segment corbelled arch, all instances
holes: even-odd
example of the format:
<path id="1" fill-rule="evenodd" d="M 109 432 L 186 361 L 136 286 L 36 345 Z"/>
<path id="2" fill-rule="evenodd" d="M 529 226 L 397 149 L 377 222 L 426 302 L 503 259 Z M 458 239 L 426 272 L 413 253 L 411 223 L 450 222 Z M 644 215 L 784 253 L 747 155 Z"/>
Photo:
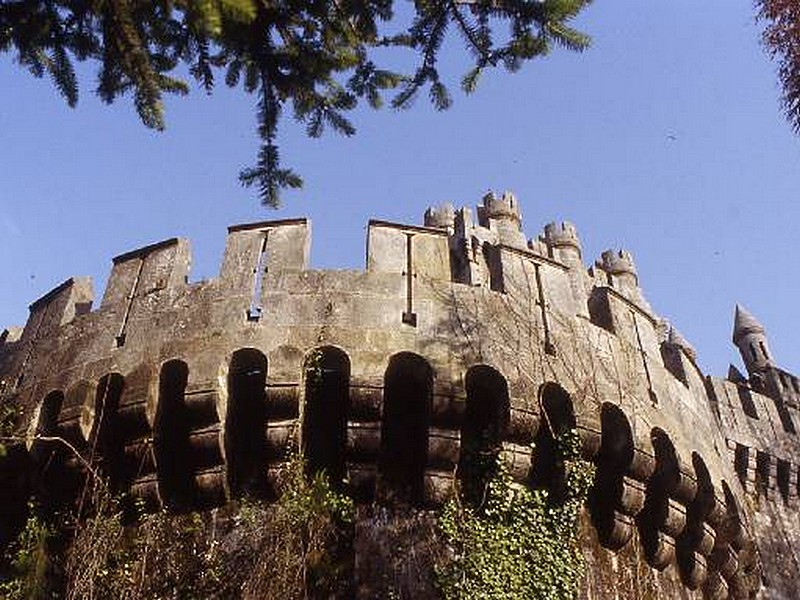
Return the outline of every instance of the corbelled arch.
<path id="1" fill-rule="evenodd" d="M 114 372 L 102 376 L 99 380 L 95 392 L 95 402 L 93 426 L 90 438 L 92 460 L 97 463 L 101 471 L 108 479 L 111 490 L 115 492 L 122 492 L 125 485 L 125 456 L 124 435 L 119 425 L 118 412 L 123 391 L 125 387 L 125 379 L 121 374 Z"/>
<path id="2" fill-rule="evenodd" d="M 65 466 L 70 456 L 70 451 L 65 442 L 59 423 L 60 414 L 65 401 L 65 393 L 60 390 L 51 390 L 40 403 L 37 420 L 33 432 L 33 440 L 31 448 L 31 457 L 37 469 L 38 481 L 44 502 L 55 507 L 71 500 L 76 492 L 76 484 L 74 473 L 72 478 Z"/>
<path id="3" fill-rule="evenodd" d="M 261 351 L 254 348 L 243 348 L 235 351 L 230 358 L 226 380 L 227 400 L 224 433 L 224 443 L 228 485 L 231 495 L 235 497 L 246 495 L 262 497 L 266 494 L 266 449 L 265 440 L 267 420 L 266 405 L 266 383 L 268 368 L 267 358 Z"/>
<path id="4" fill-rule="evenodd" d="M 488 478 L 492 473 L 509 426 L 510 416 L 510 401 L 507 381 L 499 371 L 488 365 L 475 365 L 468 370 L 465 377 L 466 403 L 464 418 L 462 422 L 460 452 L 458 471 L 459 479 L 466 498 L 476 500 L 481 497 Z"/>
<path id="5" fill-rule="evenodd" d="M 529 483 L 533 488 L 547 489 L 549 502 L 559 504 L 564 501 L 566 493 L 566 475 L 563 462 L 558 455 L 558 438 L 575 429 L 577 424 L 572 399 L 563 387 L 553 382 L 546 382 L 539 389 L 538 393 L 540 412 L 539 426 L 534 438 L 534 451 L 529 479 Z"/>
<path id="6" fill-rule="evenodd" d="M 643 491 L 636 481 L 627 476 L 628 469 L 633 460 L 635 451 L 631 425 L 626 415 L 619 407 L 611 403 L 603 403 L 601 407 L 601 443 L 596 459 L 596 471 L 595 482 L 590 492 L 588 502 L 592 521 L 598 533 L 599 541 L 604 547 L 615 550 L 622 548 L 630 539 L 634 528 L 634 518 L 642 508 L 643 498 Z"/>
<path id="7" fill-rule="evenodd" d="M 725 503 L 725 514 L 721 525 L 718 529 L 715 550 L 712 556 L 712 562 L 717 564 L 724 580 L 730 597 L 738 600 L 742 600 L 753 597 L 760 584 L 760 568 L 754 542 L 748 534 L 743 518 L 744 512 L 738 499 L 726 481 L 721 482 Z"/>
<path id="8" fill-rule="evenodd" d="M 324 472 L 334 487 L 341 487 L 346 475 L 346 451 L 348 415 L 350 411 L 350 399 L 349 394 L 351 366 L 349 356 L 341 349 L 334 346 L 322 346 L 311 351 L 304 362 L 304 399 L 302 411 L 301 445 L 309 473 L 314 474 Z"/>
<path id="9" fill-rule="evenodd" d="M 671 498 L 678 486 L 680 479 L 680 464 L 673 442 L 665 431 L 657 427 L 652 429 L 650 437 L 655 456 L 655 469 L 647 484 L 645 504 L 637 517 L 637 524 L 639 535 L 648 564 L 661 571 L 675 559 L 675 539 L 681 532 L 685 524 L 685 515 L 683 509 Z"/>
<path id="10" fill-rule="evenodd" d="M 419 355 L 411 352 L 401 352 L 391 356 L 384 377 L 384 387 L 379 465 L 380 477 L 380 494 L 387 499 L 395 499 L 413 504 L 421 504 L 425 500 L 424 483 L 428 452 L 428 436 L 433 390 L 434 372 L 429 362 Z"/>
<path id="11" fill-rule="evenodd" d="M 87 443 L 90 438 L 95 419 L 95 399 L 96 385 L 87 379 L 81 379 L 72 384 L 65 393 L 65 401 L 59 419 L 60 425 L 83 457 L 88 450 Z"/>
<path id="12" fill-rule="evenodd" d="M 65 399 L 65 393 L 61 390 L 51 390 L 44 398 L 39 406 L 36 422 L 33 432 L 34 437 L 32 447 L 33 458 L 44 465 L 48 461 L 45 455 L 49 455 L 53 451 L 57 450 L 57 442 L 40 440 L 41 437 L 58 437 L 59 418 Z"/>
<path id="13" fill-rule="evenodd" d="M 44 503 L 52 508 L 63 508 L 77 501 L 87 480 L 88 472 L 86 466 L 91 459 L 91 449 L 89 443 L 94 415 L 94 402 L 96 387 L 90 380 L 80 379 L 69 386 L 64 394 L 59 390 L 50 391 L 43 401 L 34 434 L 58 439 L 51 442 L 34 441 L 34 457 L 40 465 L 41 484 Z"/>
<path id="14" fill-rule="evenodd" d="M 159 492 L 163 505 L 170 510 L 178 512 L 188 510 L 196 504 L 196 494 L 189 438 L 189 425 L 185 399 L 189 375 L 189 369 L 187 363 L 179 359 L 173 359 L 162 363 L 159 374 L 159 389 L 154 431 L 154 446 L 158 477 Z"/>
<path id="15" fill-rule="evenodd" d="M 711 525 L 707 522 L 715 507 L 715 491 L 708 469 L 704 460 L 697 452 L 692 452 L 692 464 L 697 485 L 697 491 L 693 499 L 687 507 L 686 516 L 686 525 L 676 541 L 676 550 L 677 562 L 681 578 L 685 585 L 691 589 L 697 589 L 706 581 L 708 570 L 708 558 L 714 546 L 714 541 L 716 533 Z"/>

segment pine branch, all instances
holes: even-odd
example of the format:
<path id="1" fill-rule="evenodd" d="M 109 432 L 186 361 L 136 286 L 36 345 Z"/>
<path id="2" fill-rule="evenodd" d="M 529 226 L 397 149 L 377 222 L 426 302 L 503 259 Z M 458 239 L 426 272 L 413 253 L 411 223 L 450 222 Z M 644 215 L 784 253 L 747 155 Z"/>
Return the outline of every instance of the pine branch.
<path id="1" fill-rule="evenodd" d="M 189 85 L 175 72 L 183 66 L 204 91 L 211 92 L 221 70 L 225 84 L 258 95 L 257 120 L 260 145 L 255 165 L 240 171 L 241 183 L 257 187 L 263 204 L 277 207 L 282 189 L 299 187 L 303 181 L 292 171 L 281 167 L 277 140 L 284 105 L 291 103 L 294 118 L 304 124 L 310 137 L 321 135 L 326 127 L 348 137 L 356 131 L 347 115 L 362 99 L 373 108 L 382 106 L 384 90 L 398 90 L 390 104 L 395 108 L 409 107 L 422 88 L 428 86 L 429 99 L 438 111 L 452 105 L 452 97 L 438 69 L 438 58 L 452 22 L 474 63 L 460 81 L 463 92 L 473 92 L 484 69 L 502 65 L 513 71 L 529 59 L 547 54 L 551 43 L 575 52 L 587 48 L 588 37 L 567 25 L 590 0 L 417 0 L 411 25 L 390 35 L 384 30 L 392 28 L 394 0 L 267 1 L 257 0 L 11 0 L 0 3 L 0 51 L 16 52 L 18 62 L 38 78 L 46 73 L 71 107 L 78 101 L 78 85 L 73 60 L 97 63 L 97 93 L 106 104 L 130 93 L 141 120 L 149 128 L 164 129 L 163 93 L 187 94 Z M 414 51 L 418 62 L 409 74 L 398 73 L 375 65 L 375 50 L 392 45 Z M 786 96 L 786 109 L 800 115 L 800 84 Z M 496 44 L 492 35 L 499 26 L 511 28 L 511 36 Z M 781 71 L 786 83 L 800 79 L 785 63 Z M 790 0 L 761 0 L 765 6 Z"/>

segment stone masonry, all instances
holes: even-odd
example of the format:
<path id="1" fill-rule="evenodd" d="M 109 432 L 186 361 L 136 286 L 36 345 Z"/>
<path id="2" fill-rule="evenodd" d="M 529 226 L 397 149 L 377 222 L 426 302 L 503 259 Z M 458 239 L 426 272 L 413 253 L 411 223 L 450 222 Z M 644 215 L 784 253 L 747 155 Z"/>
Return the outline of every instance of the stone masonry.
<path id="1" fill-rule="evenodd" d="M 741 352 L 747 376 L 732 368 L 725 379 L 703 374 L 690 344 L 646 303 L 631 253 L 608 251 L 586 269 L 576 228 L 570 223 L 550 223 L 534 240 L 526 238 L 516 197 L 488 194 L 476 211 L 444 205 L 427 210 L 423 227 L 370 220 L 365 271 L 309 270 L 310 224 L 305 218 L 230 226 L 219 277 L 188 284 L 191 257 L 188 240 L 171 239 L 115 257 L 104 296 L 95 308 L 91 281 L 72 277 L 32 304 L 25 329 L 9 328 L 0 336 L 0 399 L 24 406 L 27 461 L 43 488 L 37 492 L 57 507 L 74 501 L 88 463 L 99 467 L 117 492 L 140 498 L 152 510 L 213 509 L 245 493 L 269 498 L 277 471 L 290 448 L 300 446 L 312 469 L 322 469 L 361 503 L 401 501 L 421 507 L 437 507 L 452 493 L 454 480 L 471 477 L 463 463 L 464 442 L 494 437 L 515 478 L 526 484 L 557 488 L 556 466 L 544 464 L 554 435 L 565 428 L 577 428 L 585 456 L 597 465 L 596 483 L 586 509 L 583 546 L 590 568 L 582 591 L 583 598 L 797 598 L 800 587 L 800 446 L 798 442 L 800 379 L 776 366 L 763 326 L 741 306 L 736 308 L 733 340 Z M 86 462 L 39 439 L 47 436 L 66 439 Z"/>

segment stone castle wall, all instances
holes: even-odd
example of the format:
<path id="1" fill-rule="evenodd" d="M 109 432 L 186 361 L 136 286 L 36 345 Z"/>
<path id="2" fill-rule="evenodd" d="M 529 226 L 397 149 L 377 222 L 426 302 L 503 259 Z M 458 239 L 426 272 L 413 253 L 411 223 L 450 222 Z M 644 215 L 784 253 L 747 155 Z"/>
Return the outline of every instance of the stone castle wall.
<path id="1" fill-rule="evenodd" d="M 542 477 L 548 441 L 563 428 L 576 427 L 586 456 L 597 464 L 597 479 L 588 510 L 585 549 L 593 567 L 583 593 L 592 598 L 627 597 L 624 590 L 644 577 L 656 597 L 693 598 L 794 598 L 800 577 L 797 511 L 798 481 L 797 404 L 746 380 L 709 378 L 698 369 L 694 350 L 645 301 L 630 253 L 608 251 L 587 271 L 575 227 L 568 223 L 548 225 L 538 239 L 527 241 L 515 197 L 488 195 L 477 212 L 445 206 L 427 211 L 423 227 L 372 220 L 368 226 L 366 271 L 309 270 L 310 222 L 301 219 L 230 226 L 221 271 L 215 280 L 187 283 L 191 256 L 187 240 L 168 240 L 116 257 L 100 306 L 93 309 L 91 281 L 71 278 L 32 305 L 24 330 L 7 330 L 0 343 L 0 393 L 24 406 L 32 465 L 52 470 L 41 493 L 55 504 L 70 502 L 83 477 L 84 463 L 38 438 L 60 436 L 107 475 L 116 490 L 141 498 L 152 509 L 212 508 L 247 492 L 269 496 L 275 475 L 291 447 L 301 447 L 310 462 L 337 478 L 360 502 L 398 498 L 422 506 L 440 505 L 452 492 L 469 438 L 491 431 L 519 481 L 556 487 L 555 478 Z"/>

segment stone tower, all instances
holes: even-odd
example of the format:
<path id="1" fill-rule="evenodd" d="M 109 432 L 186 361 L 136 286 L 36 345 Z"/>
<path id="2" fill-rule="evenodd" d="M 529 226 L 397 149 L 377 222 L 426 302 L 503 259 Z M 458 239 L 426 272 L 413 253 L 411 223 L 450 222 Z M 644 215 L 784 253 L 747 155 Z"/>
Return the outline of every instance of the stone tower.
<path id="1" fill-rule="evenodd" d="M 768 367 L 774 367 L 774 362 L 768 344 L 766 333 L 762 324 L 748 311 L 737 303 L 735 313 L 733 335 L 733 341 L 739 350 L 749 375 L 753 375 L 762 372 Z"/>

